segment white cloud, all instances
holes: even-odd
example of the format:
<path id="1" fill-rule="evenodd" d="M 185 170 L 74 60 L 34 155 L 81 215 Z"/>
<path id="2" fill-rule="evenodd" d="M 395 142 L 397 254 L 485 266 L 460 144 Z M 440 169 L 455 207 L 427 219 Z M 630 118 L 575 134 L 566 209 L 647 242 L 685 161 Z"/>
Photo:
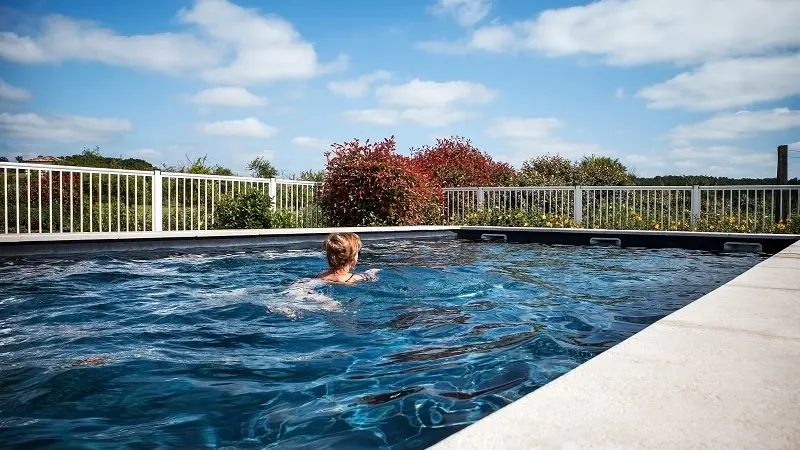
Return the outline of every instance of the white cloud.
<path id="1" fill-rule="evenodd" d="M 690 72 L 681 73 L 668 81 L 644 88 L 636 95 L 648 101 L 648 106 L 655 109 L 682 108 L 693 110 L 704 111 L 746 106 L 757 103 L 771 101 L 800 94 L 800 54 L 796 55 L 757 57 L 710 62 Z"/>
<path id="2" fill-rule="evenodd" d="M 591 154 L 600 155 L 611 155 L 611 153 L 596 144 L 569 142 L 553 133 L 564 124 L 556 118 L 541 118 L 501 117 L 493 121 L 487 129 L 487 134 L 492 137 L 505 140 L 510 150 L 507 154 L 501 155 L 502 159 L 514 165 L 518 166 L 525 160 L 544 154 L 558 155 L 575 160 Z"/>
<path id="3" fill-rule="evenodd" d="M 333 62 L 334 68 L 327 67 L 319 62 L 313 45 L 306 41 L 302 37 L 289 22 L 278 17 L 261 15 L 256 9 L 239 7 L 224 0 L 197 0 L 191 9 L 181 9 L 178 14 L 179 19 L 184 23 L 198 26 L 215 41 L 232 48 L 235 55 L 233 60 L 221 66 L 205 70 L 201 75 L 205 80 L 213 83 L 243 86 L 289 79 L 309 79 L 324 72 L 342 69 L 347 60 L 341 58 Z"/>
<path id="4" fill-rule="evenodd" d="M 331 143 L 329 140 L 320 138 L 301 136 L 299 136 L 292 139 L 291 143 L 296 146 L 314 149 L 322 150 L 326 150 L 330 148 Z"/>
<path id="5" fill-rule="evenodd" d="M 677 126 L 668 134 L 673 141 L 686 142 L 697 140 L 732 140 L 764 133 L 800 128 L 800 111 L 783 108 L 778 108 L 773 110 L 753 111 L 741 111 L 734 113 L 720 114 L 706 120 L 693 124 Z"/>
<path id="6" fill-rule="evenodd" d="M 187 26 L 184 31 L 136 35 L 122 35 L 97 23 L 53 15 L 45 18 L 38 33 L 34 35 L 21 35 L 10 31 L 0 32 L 0 57 L 15 62 L 28 64 L 58 62 L 70 60 L 100 62 L 112 65 L 145 69 L 170 74 L 188 73 L 197 75 L 211 83 L 234 86 L 242 86 L 294 79 L 307 79 L 323 74 L 341 70 L 347 66 L 347 57 L 340 56 L 328 64 L 321 63 L 312 44 L 304 40 L 290 23 L 276 16 L 260 14 L 258 10 L 235 5 L 225 0 L 195 0 L 191 8 L 181 8 L 177 14 L 178 23 Z"/>
<path id="7" fill-rule="evenodd" d="M 698 69 L 685 72 L 666 82 L 645 88 L 638 93 L 653 108 L 683 108 L 695 110 L 713 110 L 745 106 L 800 94 L 800 64 L 796 53 L 800 45 L 800 28 L 797 24 L 800 13 L 800 2 L 788 0 L 607 0 L 591 2 L 585 5 L 546 10 L 532 18 L 511 23 L 491 23 L 473 30 L 461 39 L 450 41 L 430 41 L 417 43 L 417 47 L 430 52 L 461 53 L 476 51 L 507 53 L 530 51 L 553 57 L 576 56 L 595 56 L 607 64 L 617 66 L 634 66 L 652 64 L 703 65 Z"/>
<path id="8" fill-rule="evenodd" d="M 56 63 L 69 60 L 92 62 L 101 62 L 111 65 L 141 68 L 160 72 L 173 73 L 206 67 L 219 63 L 222 56 L 222 48 L 187 33 L 167 33 L 124 36 L 93 22 L 76 20 L 54 14 L 43 19 L 41 32 L 36 36 L 21 36 L 11 32 L 0 32 L 0 57 L 19 63 Z"/>
<path id="9" fill-rule="evenodd" d="M 800 44 L 800 31 L 796 25 L 800 12 L 800 3 L 789 0 L 742 0 L 730 1 L 710 0 L 706 1 L 686 0 L 611 0 L 590 3 L 582 6 L 545 10 L 535 18 L 504 25 L 489 25 L 494 44 L 483 48 L 474 42 L 487 42 L 473 37 L 485 31 L 479 27 L 461 44 L 469 48 L 496 51 L 532 50 L 551 56 L 589 55 L 601 56 L 608 64 L 625 66 L 664 62 L 695 63 L 732 57 L 749 56 L 788 49 Z"/>
<path id="10" fill-rule="evenodd" d="M 399 85 L 387 85 L 377 88 L 376 93 L 380 101 L 387 104 L 414 107 L 441 107 L 456 103 L 487 103 L 495 98 L 496 93 L 480 83 L 464 81 L 451 81 L 445 82 L 423 81 L 419 79 L 415 79 L 407 83 Z"/>
<path id="11" fill-rule="evenodd" d="M 471 27 L 485 18 L 489 13 L 491 9 L 491 0 L 438 0 L 428 9 L 431 13 L 440 17 L 453 17 L 459 25 L 463 27 Z"/>
<path id="12" fill-rule="evenodd" d="M 461 39 L 452 41 L 444 40 L 422 41 L 416 43 L 415 47 L 421 50 L 436 53 L 464 54 L 473 51 L 481 51 L 493 53 L 511 53 L 524 50 L 524 33 L 527 26 L 522 22 L 510 25 L 498 24 L 485 25 L 471 31 L 469 35 Z"/>
<path id="13" fill-rule="evenodd" d="M 30 100 L 32 96 L 30 92 L 22 88 L 7 83 L 4 79 L 0 78 L 0 101 L 4 101 L 21 102 L 25 101 Z"/>
<path id="14" fill-rule="evenodd" d="M 208 106 L 250 107 L 261 106 L 266 105 L 266 99 L 255 95 L 250 92 L 245 88 L 228 86 L 229 87 L 216 87 L 203 90 L 189 97 L 189 101 L 195 104 Z"/>
<path id="15" fill-rule="evenodd" d="M 471 104 L 485 104 L 490 102 L 497 96 L 496 92 L 479 83 L 464 81 L 437 82 L 415 79 L 404 84 L 379 86 L 375 91 L 382 108 L 352 111 L 347 111 L 344 116 L 354 122 L 382 125 L 395 125 L 402 122 L 408 122 L 427 127 L 443 127 L 472 118 L 473 114 L 462 109 Z"/>
<path id="16" fill-rule="evenodd" d="M 328 83 L 329 90 L 337 94 L 348 97 L 362 97 L 367 93 L 374 83 L 387 80 L 391 77 L 391 73 L 383 70 L 379 70 L 369 74 L 361 76 L 355 79 L 338 81 L 332 81 Z"/>
<path id="17" fill-rule="evenodd" d="M 800 151 L 800 141 L 795 142 L 790 144 L 788 144 L 789 151 L 790 150 Z"/>
<path id="18" fill-rule="evenodd" d="M 800 2 L 781 0 L 617 0 L 591 3 L 585 6 L 545 11 L 531 24 L 527 42 L 532 48 L 556 56 L 586 54 L 600 55 L 609 63 L 615 65 L 634 65 L 658 62 L 692 63 L 737 56 L 745 56 L 783 50 L 792 45 L 800 44 L 800 30 L 797 26 L 797 19 L 800 15 Z"/>
<path id="19" fill-rule="evenodd" d="M 265 124 L 253 117 L 249 117 L 241 120 L 231 120 L 208 123 L 199 125 L 198 129 L 206 134 L 228 136 L 246 137 L 255 138 L 268 138 L 274 136 L 277 132 L 276 128 Z"/>
<path id="20" fill-rule="evenodd" d="M 717 146 L 703 147 L 685 146 L 670 150 L 663 154 L 655 155 L 645 155 L 633 154 L 625 155 L 620 158 L 625 164 L 635 168 L 640 176 L 673 175 L 702 175 L 736 177 L 765 177 L 774 176 L 775 159 L 774 152 L 766 151 L 755 151 L 729 146 Z"/>
<path id="21" fill-rule="evenodd" d="M 65 115 L 45 117 L 32 113 L 18 114 L 0 113 L 0 136 L 12 139 L 40 141 L 75 142 L 83 142 L 92 143 L 105 140 L 115 135 L 131 131 L 133 127 L 131 123 L 127 120 L 116 118 L 100 118 L 70 115 Z"/>

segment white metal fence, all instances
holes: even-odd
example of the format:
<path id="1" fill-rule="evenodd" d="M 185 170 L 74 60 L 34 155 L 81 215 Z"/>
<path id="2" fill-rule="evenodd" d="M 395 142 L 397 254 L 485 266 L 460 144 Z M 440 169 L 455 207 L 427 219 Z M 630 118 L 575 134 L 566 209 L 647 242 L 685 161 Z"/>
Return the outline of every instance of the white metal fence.
<path id="1" fill-rule="evenodd" d="M 294 180 L 267 179 L 149 171 L 138 171 L 35 164 L 0 162 L 0 181 L 3 201 L 0 205 L 0 219 L 3 234 L 199 230 L 217 229 L 216 213 L 220 203 L 225 198 L 248 189 L 259 189 L 270 195 L 279 225 L 286 227 L 321 227 L 322 219 L 316 200 L 320 183 Z"/>
<path id="2" fill-rule="evenodd" d="M 3 201 L 0 205 L 0 228 L 3 234 L 200 230 L 219 229 L 216 219 L 220 203 L 230 196 L 248 189 L 262 190 L 272 198 L 277 227 L 316 227 L 324 225 L 317 198 L 321 184 L 306 181 L 110 169 L 0 162 L 0 187 Z M 769 186 L 689 186 L 655 187 L 644 186 L 536 187 L 485 187 L 445 189 L 445 216 L 450 224 L 464 223 L 477 211 L 524 211 L 568 219 L 576 226 L 594 228 L 705 229 L 714 225 L 716 231 L 769 231 L 792 214 L 800 214 L 800 185 L 773 185 Z"/>
<path id="3" fill-rule="evenodd" d="M 724 221 L 727 228 L 751 231 L 768 230 L 785 221 L 789 216 L 800 214 L 800 185 L 753 185 L 749 186 L 627 186 L 533 187 L 482 187 L 445 189 L 445 214 L 450 223 L 466 223 L 470 215 L 482 211 L 510 212 L 515 211 L 533 211 L 548 216 L 557 216 L 569 219 L 577 225 L 590 228 L 626 228 L 693 229 L 715 226 Z"/>

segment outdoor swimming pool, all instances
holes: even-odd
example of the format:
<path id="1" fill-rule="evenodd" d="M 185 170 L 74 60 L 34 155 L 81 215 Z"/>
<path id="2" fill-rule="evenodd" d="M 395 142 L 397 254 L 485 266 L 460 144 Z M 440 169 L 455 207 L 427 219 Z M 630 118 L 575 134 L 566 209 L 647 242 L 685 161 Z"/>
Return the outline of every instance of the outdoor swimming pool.
<path id="1" fill-rule="evenodd" d="M 0 261 L 0 441 L 9 447 L 46 448 L 397 448 L 425 448 L 530 392 L 754 266 L 766 257 L 749 254 L 725 254 L 680 250 L 654 250 L 452 241 L 365 242 L 358 269 L 383 268 L 378 282 L 351 286 L 315 287 L 318 299 L 304 299 L 291 283 L 325 269 L 324 254 L 316 249 L 267 249 L 198 254 L 110 254 L 77 259 Z"/>

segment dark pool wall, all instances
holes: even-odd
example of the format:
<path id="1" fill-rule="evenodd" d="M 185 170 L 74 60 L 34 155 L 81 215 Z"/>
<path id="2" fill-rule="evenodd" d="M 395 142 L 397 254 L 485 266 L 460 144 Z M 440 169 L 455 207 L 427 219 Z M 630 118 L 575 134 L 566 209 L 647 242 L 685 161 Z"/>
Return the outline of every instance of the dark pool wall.
<path id="1" fill-rule="evenodd" d="M 151 237 L 110 238 L 106 236 L 99 235 L 90 239 L 69 240 L 6 242 L 0 241 L 0 257 L 37 256 L 49 256 L 138 251 L 207 249 L 240 247 L 249 248 L 290 245 L 295 246 L 318 246 L 330 231 L 321 232 L 317 231 L 310 232 L 300 230 L 291 234 L 228 235 L 224 236 L 214 235 L 175 236 L 163 234 Z M 394 239 L 452 239 L 457 235 L 451 230 L 423 230 L 416 231 L 375 231 L 371 230 L 357 231 L 363 241 Z"/>
<path id="2" fill-rule="evenodd" d="M 558 230 L 516 229 L 500 227 L 466 227 L 457 230 L 457 238 L 471 240 L 486 240 L 503 239 L 508 242 L 574 245 L 614 245 L 630 248 L 679 248 L 693 250 L 720 251 L 753 251 L 774 254 L 781 251 L 800 239 L 798 235 L 767 235 L 708 233 L 650 232 L 619 230 Z"/>

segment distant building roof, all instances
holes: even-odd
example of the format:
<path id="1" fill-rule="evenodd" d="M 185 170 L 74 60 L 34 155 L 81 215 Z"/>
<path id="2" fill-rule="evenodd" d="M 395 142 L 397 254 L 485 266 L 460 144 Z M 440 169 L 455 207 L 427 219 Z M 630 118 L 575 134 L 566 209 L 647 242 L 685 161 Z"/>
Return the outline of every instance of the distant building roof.
<path id="1" fill-rule="evenodd" d="M 53 156 L 46 156 L 38 155 L 40 156 L 22 161 L 28 163 L 39 163 L 44 164 L 51 163 L 55 163 L 59 162 L 62 158 Z"/>

